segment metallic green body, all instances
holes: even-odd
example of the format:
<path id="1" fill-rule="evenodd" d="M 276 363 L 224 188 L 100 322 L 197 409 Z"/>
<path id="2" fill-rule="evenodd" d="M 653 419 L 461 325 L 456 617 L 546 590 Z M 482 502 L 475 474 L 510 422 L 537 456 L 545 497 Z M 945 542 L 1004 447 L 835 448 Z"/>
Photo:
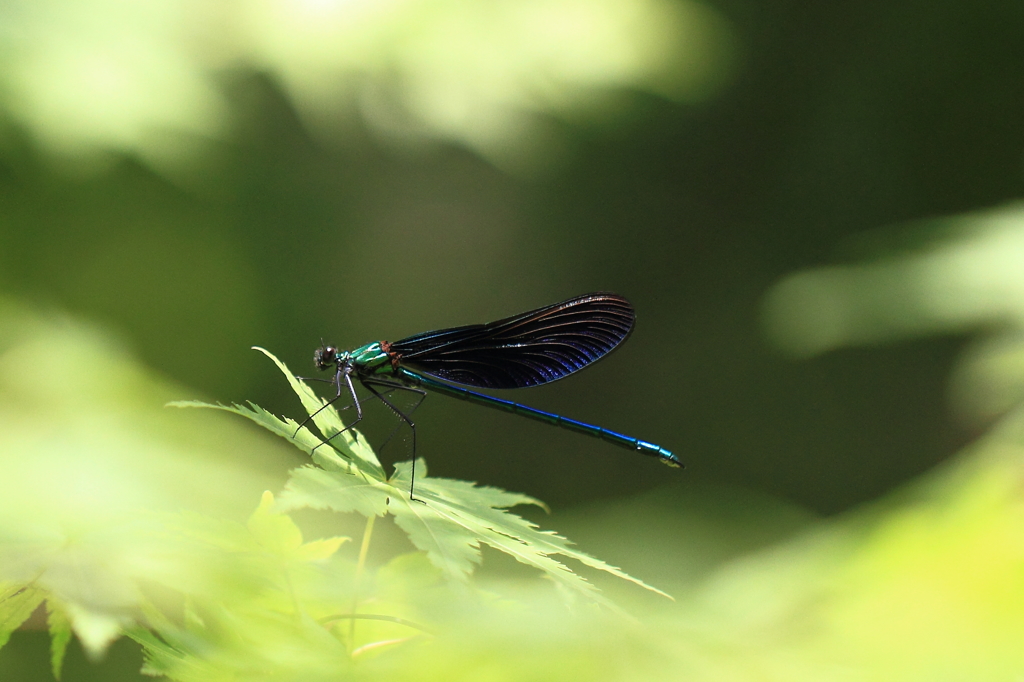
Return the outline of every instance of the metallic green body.
<path id="1" fill-rule="evenodd" d="M 382 349 L 381 343 L 375 342 L 346 352 L 347 357 L 341 360 L 349 362 L 357 374 L 364 376 L 379 374 L 393 374 L 390 356 Z"/>

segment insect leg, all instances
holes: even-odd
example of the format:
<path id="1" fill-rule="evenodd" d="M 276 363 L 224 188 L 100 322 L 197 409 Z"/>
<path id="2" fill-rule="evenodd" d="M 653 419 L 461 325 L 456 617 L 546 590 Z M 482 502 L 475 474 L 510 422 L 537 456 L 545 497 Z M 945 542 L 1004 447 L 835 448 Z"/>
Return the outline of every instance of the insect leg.
<path id="1" fill-rule="evenodd" d="M 302 421 L 298 426 L 292 438 L 297 436 L 300 430 L 315 418 L 320 412 L 326 409 L 339 399 L 342 394 L 342 389 L 340 380 L 342 373 L 342 368 L 339 366 L 334 378 L 330 379 L 297 377 L 304 380 L 310 380 L 330 383 L 336 386 L 337 390 L 336 395 Z"/>
<path id="2" fill-rule="evenodd" d="M 361 378 L 360 380 L 364 387 L 379 399 L 410 427 L 412 435 L 412 444 L 413 450 L 410 483 L 410 500 L 421 501 L 414 498 L 415 471 L 416 459 L 416 427 L 410 416 L 402 411 L 385 397 L 383 393 L 374 388 L 374 386 L 382 386 L 394 390 L 404 390 L 419 394 L 419 398 L 410 411 L 410 415 L 422 402 L 428 393 L 422 389 L 410 387 L 400 383 L 381 379 Z"/>
<path id="3" fill-rule="evenodd" d="M 340 378 L 343 376 L 353 403 L 356 409 L 357 416 L 354 421 L 321 442 L 310 451 L 311 456 L 316 449 L 332 440 L 339 435 L 351 429 L 363 419 L 363 415 L 360 402 L 354 388 L 349 371 L 343 372 L 339 371 L 337 376 L 338 380 L 338 394 L 330 401 L 310 416 L 310 419 L 324 409 L 332 404 L 340 398 L 342 391 L 340 382 Z"/>

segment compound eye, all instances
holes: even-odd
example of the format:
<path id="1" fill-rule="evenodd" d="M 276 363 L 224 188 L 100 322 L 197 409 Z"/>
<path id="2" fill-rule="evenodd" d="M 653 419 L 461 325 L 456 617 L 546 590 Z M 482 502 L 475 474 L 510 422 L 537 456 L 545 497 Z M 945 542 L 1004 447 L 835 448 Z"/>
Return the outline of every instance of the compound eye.
<path id="1" fill-rule="evenodd" d="M 324 346 L 314 351 L 314 363 L 318 370 L 324 371 L 331 365 L 336 363 L 337 357 L 337 348 L 332 346 Z"/>

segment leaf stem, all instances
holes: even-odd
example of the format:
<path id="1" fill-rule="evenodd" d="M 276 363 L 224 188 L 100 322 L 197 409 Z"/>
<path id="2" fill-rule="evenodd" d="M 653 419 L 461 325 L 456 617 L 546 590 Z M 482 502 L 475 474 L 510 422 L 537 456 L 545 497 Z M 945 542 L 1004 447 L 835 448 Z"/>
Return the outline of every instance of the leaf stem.
<path id="1" fill-rule="evenodd" d="M 376 517 L 372 514 L 368 516 L 362 540 L 353 583 L 353 601 L 351 610 L 354 615 L 357 611 L 362 577 L 364 571 L 366 559 Z M 349 638 L 349 651 L 353 651 L 355 636 L 355 626 L 356 618 L 350 619 Z"/>
<path id="2" fill-rule="evenodd" d="M 402 618 L 394 616 L 378 614 L 356 614 L 336 614 L 319 619 L 320 624 L 327 625 L 338 620 L 371 620 L 389 622 L 409 627 L 420 631 L 428 635 L 434 635 L 435 633 L 419 623 Z"/>

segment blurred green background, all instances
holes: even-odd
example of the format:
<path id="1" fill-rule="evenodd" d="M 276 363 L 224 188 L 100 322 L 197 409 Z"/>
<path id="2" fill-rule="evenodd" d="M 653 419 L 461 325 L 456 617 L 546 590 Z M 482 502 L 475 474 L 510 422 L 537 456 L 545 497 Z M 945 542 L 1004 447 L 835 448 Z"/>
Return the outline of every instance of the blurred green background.
<path id="1" fill-rule="evenodd" d="M 352 2 L 134 3 L 7 2 L 0 11 L 3 126 L 0 159 L 0 286 L 8 296 L 82 316 L 114 330 L 146 364 L 182 384 L 181 397 L 255 401 L 281 414 L 300 414 L 283 383 L 249 346 L 263 345 L 306 374 L 320 338 L 347 347 L 453 325 L 486 321 L 595 289 L 622 292 L 638 309 L 637 333 L 613 358 L 574 378 L 515 396 L 525 402 L 658 442 L 682 454 L 687 481 L 739 484 L 831 514 L 878 495 L 942 460 L 972 435 L 949 420 L 943 386 L 961 340 L 950 336 L 793 362 L 764 343 L 758 308 L 769 285 L 794 269 L 838 259 L 847 236 L 898 221 L 990 206 L 1022 193 L 1022 10 L 1019 3 L 694 3 L 669 0 L 534 3 L 398 2 L 378 6 Z M 527 491 L 559 506 L 650 489 L 682 477 L 607 446 L 435 396 L 419 410 L 421 449 L 435 472 Z M 39 379 L 60 391 L 60 362 L 38 368 Z"/>
<path id="2" fill-rule="evenodd" d="M 688 468 L 678 473 L 605 444 L 435 395 L 417 410 L 419 449 L 432 473 L 523 491 L 561 509 L 594 510 L 641 493 L 659 515 L 701 507 L 707 517 L 731 509 L 732 489 L 749 490 L 749 516 L 730 520 L 737 537 L 780 530 L 746 531 L 763 499 L 784 500 L 798 519 L 834 515 L 879 498 L 938 465 L 977 437 L 1020 396 L 986 402 L 961 359 L 997 357 L 969 344 L 977 331 L 1002 329 L 1024 298 L 1016 250 L 995 247 L 962 282 L 1003 276 L 1011 285 L 968 301 L 957 288 L 950 298 L 979 314 L 950 317 L 916 294 L 937 282 L 960 281 L 941 268 L 924 281 L 912 267 L 861 283 L 839 265 L 896 258 L 976 227 L 970 220 L 916 221 L 997 208 L 1024 191 L 1024 5 L 1013 1 L 820 3 L 663 0 L 430 1 L 270 0 L 249 3 L 8 0 L 0 6 L 0 295 L 4 300 L 4 349 L 34 316 L 48 320 L 47 342 L 17 368 L 35 384 L 38 412 L 73 410 L 75 365 L 82 362 L 79 323 L 168 383 L 148 398 L 255 402 L 276 413 L 299 418 L 302 409 L 275 369 L 249 346 L 267 347 L 299 374 L 312 374 L 312 350 L 323 340 L 343 347 L 501 317 L 590 291 L 612 290 L 632 300 L 639 320 L 630 342 L 605 361 L 567 381 L 503 396 L 656 442 L 679 454 Z M 278 486 L 301 459 L 252 429 L 245 445 L 260 464 L 231 509 L 250 510 L 248 493 Z M 826 264 L 837 267 L 856 315 L 836 304 L 834 281 L 787 279 L 792 273 Z M 193 429 L 195 413 L 170 412 L 132 428 L 179 434 Z M 600 529 L 578 520 L 577 535 L 600 544 Z M 226 450 L 236 442 L 201 415 Z M 1021 234 L 1020 217 L 1010 217 L 1009 235 Z"/>

